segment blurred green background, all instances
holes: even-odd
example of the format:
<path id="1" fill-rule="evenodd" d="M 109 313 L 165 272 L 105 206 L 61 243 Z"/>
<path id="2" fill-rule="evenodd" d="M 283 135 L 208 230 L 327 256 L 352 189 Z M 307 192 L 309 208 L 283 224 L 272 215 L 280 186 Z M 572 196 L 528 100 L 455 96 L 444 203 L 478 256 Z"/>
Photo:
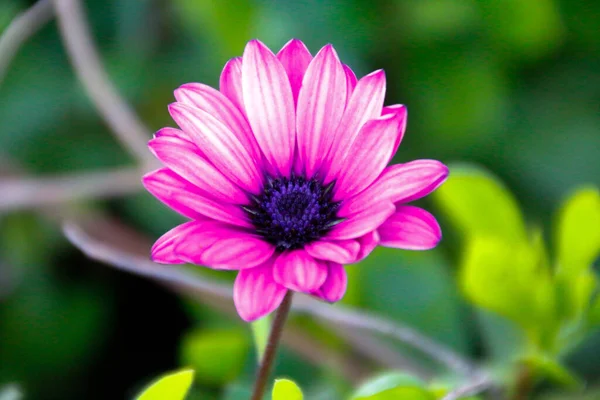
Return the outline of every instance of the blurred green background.
<path id="1" fill-rule="evenodd" d="M 583 183 L 600 184 L 600 2 L 593 0 L 207 0 L 86 0 L 84 4 L 105 65 L 115 84 L 153 130 L 174 125 L 166 111 L 174 89 L 185 82 L 203 82 L 217 87 L 220 70 L 229 58 L 240 55 L 247 40 L 258 37 L 275 51 L 293 36 L 304 41 L 314 55 L 323 44 L 332 43 L 342 58 L 360 76 L 383 67 L 388 78 L 386 104 L 403 103 L 409 107 L 408 131 L 394 162 L 423 158 L 474 162 L 485 166 L 506 183 L 524 210 L 528 222 L 550 230 L 552 214 L 570 191 Z M 16 381 L 30 399 L 128 399 L 152 377 L 187 364 L 199 369 L 194 399 L 244 399 L 244 387 L 252 378 L 254 358 L 249 330 L 241 321 L 177 297 L 161 286 L 88 260 L 64 239 L 58 227 L 34 212 L 22 211 L 0 214 L 0 385 Z M 0 160 L 37 176 L 131 165 L 133 161 L 117 143 L 82 90 L 67 59 L 55 22 L 51 22 L 21 48 L 0 86 Z M 482 326 L 454 283 L 459 250 L 453 228 L 441 218 L 445 239 L 437 250 L 420 253 L 381 249 L 359 266 L 350 267 L 351 286 L 345 302 L 410 324 L 428 335 L 474 358 L 488 358 L 517 342 L 509 323 L 489 314 Z M 143 191 L 125 198 L 72 205 L 87 210 L 102 210 L 154 240 L 181 219 Z M 276 373 L 292 377 L 310 393 L 326 390 L 319 398 L 332 399 L 354 385 L 329 364 L 316 365 L 284 348 Z M 600 336 L 596 333 L 566 361 L 593 386 L 600 381 Z M 330 333 L 303 318 L 295 320 L 317 341 L 342 355 L 353 351 Z M 32 2 L 22 0 L 0 0 L 0 31 Z M 439 214 L 431 203 L 424 205 Z M 373 364 L 372 373 L 382 370 Z"/>

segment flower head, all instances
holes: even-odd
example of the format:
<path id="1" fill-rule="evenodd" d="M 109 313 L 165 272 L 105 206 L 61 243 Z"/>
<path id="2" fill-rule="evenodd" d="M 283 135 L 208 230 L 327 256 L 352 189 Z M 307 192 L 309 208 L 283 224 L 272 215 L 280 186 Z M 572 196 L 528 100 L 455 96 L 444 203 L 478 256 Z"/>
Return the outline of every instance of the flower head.
<path id="1" fill-rule="evenodd" d="M 360 261 L 378 245 L 415 250 L 430 249 L 440 241 L 441 231 L 434 217 L 424 209 L 404 204 L 428 194 L 446 179 L 449 170 L 437 160 L 421 160 L 387 166 L 401 142 L 406 126 L 406 108 L 401 105 L 383 106 L 385 91 L 385 74 L 380 69 L 358 80 L 350 68 L 341 63 L 332 45 L 325 46 L 313 57 L 301 41 L 291 40 L 275 55 L 261 42 L 254 40 L 247 44 L 243 56 L 229 61 L 223 69 L 219 90 L 197 83 L 185 84 L 175 91 L 176 102 L 169 106 L 169 112 L 181 129 L 165 128 L 158 131 L 148 146 L 165 167 L 144 176 L 144 185 L 153 195 L 190 220 L 163 235 L 152 248 L 152 259 L 163 264 L 192 263 L 216 269 L 239 270 L 234 286 L 234 300 L 240 316 L 246 320 L 254 320 L 277 309 L 288 289 L 310 294 L 335 303 L 343 297 L 347 283 L 344 265 Z"/>

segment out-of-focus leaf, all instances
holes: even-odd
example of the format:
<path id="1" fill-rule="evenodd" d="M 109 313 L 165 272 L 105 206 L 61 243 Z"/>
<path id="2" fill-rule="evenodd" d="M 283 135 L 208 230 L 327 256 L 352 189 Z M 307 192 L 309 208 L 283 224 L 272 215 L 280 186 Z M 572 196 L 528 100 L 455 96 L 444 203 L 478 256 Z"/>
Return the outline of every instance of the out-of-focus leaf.
<path id="1" fill-rule="evenodd" d="M 589 315 L 589 319 L 590 323 L 594 326 L 600 325 L 600 296 L 598 296 L 593 303 L 590 308 Z"/>
<path id="2" fill-rule="evenodd" d="M 94 349 L 103 342 L 102 338 L 106 331 L 111 298 L 93 287 L 85 287 L 65 288 L 60 292 L 54 282 L 47 276 L 47 272 L 40 272 L 39 275 L 30 277 L 26 283 L 0 308 L 0 319 L 2 323 L 0 334 L 0 352 L 2 359 L 0 366 L 0 374 L 7 373 L 8 376 L 16 376 L 32 385 L 42 385 L 50 379 L 59 379 L 84 367 Z M 46 392 L 54 388 L 46 387 Z M 40 387 L 31 387 L 36 391 Z"/>
<path id="3" fill-rule="evenodd" d="M 251 328 L 258 360 L 259 363 L 262 358 L 267 345 L 270 331 L 272 317 L 268 316 L 264 317 L 250 324 Z"/>
<path id="4" fill-rule="evenodd" d="M 559 213 L 556 235 L 558 266 L 559 271 L 566 274 L 575 276 L 584 269 L 589 268 L 600 252 L 600 193 L 596 187 L 586 187 L 578 190 L 568 198 Z"/>
<path id="5" fill-rule="evenodd" d="M 192 330 L 184 338 L 181 345 L 181 355 L 182 363 L 189 366 L 195 370 L 197 380 L 204 383 L 220 385 L 231 381 L 238 377 L 242 370 L 250 348 L 250 343 L 245 331 L 240 329 L 215 329 Z"/>
<path id="6" fill-rule="evenodd" d="M 425 384 L 418 379 L 406 374 L 398 373 L 390 373 L 378 377 L 365 383 L 352 395 L 351 400 L 388 400 L 403 399 L 426 400 L 434 400 L 435 396 L 425 388 Z"/>
<path id="7" fill-rule="evenodd" d="M 229 1 L 211 0 L 196 1 L 192 0 L 176 0 L 175 5 L 180 17 L 193 36 L 202 37 L 210 34 L 210 42 L 217 42 L 213 50 L 222 52 L 222 57 L 230 57 L 242 54 L 244 46 L 247 40 L 252 37 L 251 32 L 254 22 L 255 8 L 250 0 L 233 0 Z"/>
<path id="8" fill-rule="evenodd" d="M 194 373 L 191 369 L 182 371 L 167 375 L 159 379 L 153 383 L 138 396 L 135 400 L 184 400 L 193 381 Z"/>
<path id="9" fill-rule="evenodd" d="M 450 271 L 450 266 L 440 251 L 435 250 L 424 252 L 405 251 L 396 249 L 377 247 L 372 254 L 358 265 L 348 267 L 348 269 L 359 268 L 361 276 L 360 287 L 362 293 L 360 306 L 365 307 L 393 319 L 397 319 L 413 326 L 434 338 L 460 351 L 466 350 L 467 344 L 459 307 L 460 297 Z"/>
<path id="10" fill-rule="evenodd" d="M 481 9 L 484 24 L 499 48 L 505 49 L 505 56 L 513 57 L 517 55 L 527 59 L 534 59 L 555 50 L 562 40 L 564 32 L 557 0 L 530 0 L 526 1 L 516 0 L 478 1 L 477 3 Z"/>
<path id="11" fill-rule="evenodd" d="M 464 292 L 475 304 L 509 318 L 529 331 L 542 332 L 549 334 L 553 327 L 553 314 L 554 300 L 549 271 L 547 265 L 540 264 L 541 260 L 536 250 L 526 243 L 516 244 L 507 244 L 498 239 L 480 237 L 470 241 L 467 246 L 460 273 L 460 283 Z"/>
<path id="12" fill-rule="evenodd" d="M 276 379 L 273 387 L 272 396 L 272 400 L 303 400 L 303 395 L 301 389 L 293 381 L 286 379 Z"/>
<path id="13" fill-rule="evenodd" d="M 451 165 L 449 179 L 433 193 L 433 198 L 450 219 L 467 237 L 482 236 L 500 238 L 507 243 L 521 243 L 527 240 L 526 230 L 521 213 L 513 196 L 496 178 L 481 168 L 475 166 Z"/>
<path id="14" fill-rule="evenodd" d="M 534 374 L 543 378 L 546 378 L 566 387 L 574 389 L 581 389 L 583 386 L 583 382 L 576 376 L 556 360 L 546 356 L 538 354 L 524 358 L 522 361 L 532 369 Z"/>

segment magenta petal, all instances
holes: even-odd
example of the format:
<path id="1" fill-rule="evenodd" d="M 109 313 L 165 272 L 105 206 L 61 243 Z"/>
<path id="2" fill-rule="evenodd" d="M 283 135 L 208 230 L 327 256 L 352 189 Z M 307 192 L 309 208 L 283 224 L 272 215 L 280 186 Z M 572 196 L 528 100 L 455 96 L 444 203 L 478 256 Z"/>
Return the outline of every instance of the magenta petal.
<path id="1" fill-rule="evenodd" d="M 301 87 L 304 74 L 308 66 L 312 59 L 312 56 L 302 41 L 297 39 L 293 39 L 286 43 L 283 47 L 277 54 L 277 57 L 283 66 L 288 76 L 293 94 L 294 104 L 297 104 L 298 95 Z"/>
<path id="2" fill-rule="evenodd" d="M 362 128 L 350 150 L 348 156 L 341 166 L 338 180 L 336 186 L 334 200 L 339 201 L 360 192 L 369 186 L 383 171 L 392 155 L 393 145 L 397 135 L 400 119 L 398 115 L 390 114 L 367 122 Z"/>
<path id="3" fill-rule="evenodd" d="M 317 296 L 326 301 L 332 303 L 336 302 L 342 299 L 347 289 L 347 275 L 343 265 L 335 263 L 328 263 L 328 269 L 327 278 L 321 287 L 316 291 L 311 294 Z"/>
<path id="4" fill-rule="evenodd" d="M 324 282 L 327 276 L 327 266 L 325 262 L 315 259 L 302 249 L 283 252 L 275 261 L 273 272 L 275 281 L 289 289 L 300 292 L 309 293 L 318 289 Z"/>
<path id="5" fill-rule="evenodd" d="M 396 212 L 379 227 L 378 231 L 381 238 L 380 245 L 390 247 L 412 250 L 427 250 L 435 247 L 441 239 L 441 229 L 434 216 L 428 212 L 420 208 L 412 206 L 398 206 Z"/>
<path id="6" fill-rule="evenodd" d="M 229 203 L 242 204 L 247 202 L 247 196 L 241 189 L 229 180 L 209 162 L 202 155 L 202 154 L 194 144 L 190 142 L 176 137 L 164 136 L 160 136 L 150 140 L 149 145 L 150 149 L 161 162 L 170 169 L 200 189 L 204 193 L 209 193 L 216 198 L 222 201 Z"/>
<path id="7" fill-rule="evenodd" d="M 345 65 L 343 65 L 344 70 L 346 75 L 347 95 L 347 102 L 349 101 L 354 90 L 357 84 L 357 78 L 355 74 L 349 66 Z"/>
<path id="8" fill-rule="evenodd" d="M 298 150 L 307 176 L 312 176 L 319 167 L 324 154 L 326 154 L 331 146 L 333 133 L 339 124 L 343 115 L 346 102 L 346 75 L 342 65 L 334 49 L 330 44 L 321 49 L 309 65 L 303 80 L 302 85 L 298 99 L 296 125 Z"/>
<path id="9" fill-rule="evenodd" d="M 175 96 L 178 102 L 201 109 L 216 118 L 228 127 L 236 136 L 245 148 L 249 149 L 252 157 L 259 161 L 261 154 L 253 134 L 245 117 L 236 105 L 222 93 L 212 87 L 198 83 L 188 83 L 175 90 Z"/>
<path id="10" fill-rule="evenodd" d="M 170 127 L 166 127 L 158 130 L 154 135 L 155 138 L 160 137 L 171 137 L 176 138 L 190 142 L 191 142 L 191 140 L 187 134 L 179 129 L 174 128 Z"/>
<path id="11" fill-rule="evenodd" d="M 287 291 L 285 287 L 277 283 L 273 278 L 272 267 L 271 262 L 266 265 L 249 269 L 241 270 L 238 274 L 233 287 L 233 299 L 238 313 L 243 320 L 250 322 L 260 318 L 276 310 L 283 300 Z"/>
<path id="12" fill-rule="evenodd" d="M 351 96 L 341 121 L 334 136 L 331 148 L 324 163 L 327 173 L 325 181 L 330 183 L 337 175 L 341 162 L 346 159 L 349 151 L 363 125 L 369 120 L 380 117 L 385 95 L 385 74 L 381 69 L 366 76 L 359 80 L 354 91 Z"/>
<path id="13" fill-rule="evenodd" d="M 167 168 L 163 168 L 152 172 L 144 176 L 142 181 L 147 190 L 157 198 L 171 208 L 185 216 L 195 219 L 212 219 L 242 227 L 250 227 L 254 226 L 249 222 L 247 215 L 237 206 L 232 205 L 222 201 L 215 201 L 207 195 L 172 171 Z"/>
<path id="14" fill-rule="evenodd" d="M 184 239 L 188 232 L 194 229 L 198 223 L 197 221 L 189 221 L 172 229 L 159 238 L 152 247 L 151 252 L 151 257 L 154 262 L 165 264 L 180 264 L 185 263 L 174 253 L 174 247 L 180 240 Z"/>
<path id="15" fill-rule="evenodd" d="M 244 112 L 242 84 L 242 57 L 237 57 L 229 60 L 224 67 L 220 77 L 220 82 L 219 86 L 220 92 L 230 99 L 235 106 L 241 111 Z"/>
<path id="16" fill-rule="evenodd" d="M 390 115 L 388 114 L 397 115 L 400 119 L 399 126 L 393 148 L 391 159 L 396 152 L 403 138 L 406 129 L 407 123 L 407 111 L 406 106 L 399 104 L 395 105 L 384 107 L 382 111 L 382 115 Z"/>
<path id="17" fill-rule="evenodd" d="M 178 124 L 192 139 L 196 145 L 200 147 L 206 156 L 216 168 L 237 185 L 253 193 L 259 193 L 262 179 L 255 161 L 240 141 L 230 129 L 220 121 L 205 111 L 179 103 L 169 105 L 169 110 L 173 118 Z"/>
<path id="18" fill-rule="evenodd" d="M 382 202 L 373 205 L 360 213 L 352 215 L 346 220 L 333 227 L 331 231 L 326 234 L 326 238 L 339 240 L 348 239 L 354 239 L 364 235 L 367 233 L 376 229 L 390 216 L 395 212 L 395 208 L 393 204 L 388 202 Z"/>
<path id="19" fill-rule="evenodd" d="M 362 236 L 357 239 L 360 245 L 360 250 L 356 260 L 358 262 L 364 259 L 376 248 L 380 241 L 380 234 L 375 230 L 370 232 L 369 232 Z"/>
<path id="20" fill-rule="evenodd" d="M 275 250 L 274 246 L 253 235 L 222 223 L 210 221 L 201 221 L 193 230 L 187 233 L 185 240 L 180 241 L 175 247 L 174 251 L 181 260 L 198 265 L 203 265 L 215 269 L 224 269 L 233 270 L 251 268 L 262 264 L 271 257 Z"/>
<path id="21" fill-rule="evenodd" d="M 397 164 L 386 168 L 379 178 L 368 188 L 359 194 L 343 202 L 337 215 L 345 217 L 361 212 L 376 203 L 386 200 L 396 203 L 404 203 L 418 199 L 429 194 L 445 181 L 448 175 L 448 168 L 440 162 L 435 160 L 417 160 L 402 164 Z"/>
<path id="22" fill-rule="evenodd" d="M 290 82 L 287 74 L 281 63 L 267 47 L 257 40 L 251 40 L 246 47 L 243 55 L 242 76 L 242 85 L 245 110 L 251 127 L 267 161 L 280 173 L 285 176 L 289 176 L 291 171 L 295 140 L 295 107 Z"/>
<path id="23" fill-rule="evenodd" d="M 331 240 L 319 240 L 306 245 L 304 249 L 309 255 L 317 259 L 343 264 L 350 264 L 355 262 L 358 256 L 360 249 L 360 244 L 354 240 L 345 240 L 341 241 Z"/>

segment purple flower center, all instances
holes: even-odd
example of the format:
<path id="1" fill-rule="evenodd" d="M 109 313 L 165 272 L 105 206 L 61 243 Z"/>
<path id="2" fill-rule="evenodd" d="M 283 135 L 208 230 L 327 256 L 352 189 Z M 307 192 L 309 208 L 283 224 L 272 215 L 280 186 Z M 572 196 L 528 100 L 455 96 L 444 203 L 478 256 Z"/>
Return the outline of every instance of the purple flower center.
<path id="1" fill-rule="evenodd" d="M 332 183 L 326 186 L 315 178 L 307 179 L 303 177 L 292 176 L 291 178 L 267 178 L 263 191 L 260 195 L 254 197 L 251 205 L 243 207 L 248 214 L 258 233 L 262 235 L 266 241 L 275 245 L 279 251 L 302 248 L 304 245 L 319 239 L 332 227 L 341 221 L 336 214 L 340 202 L 333 202 Z"/>

